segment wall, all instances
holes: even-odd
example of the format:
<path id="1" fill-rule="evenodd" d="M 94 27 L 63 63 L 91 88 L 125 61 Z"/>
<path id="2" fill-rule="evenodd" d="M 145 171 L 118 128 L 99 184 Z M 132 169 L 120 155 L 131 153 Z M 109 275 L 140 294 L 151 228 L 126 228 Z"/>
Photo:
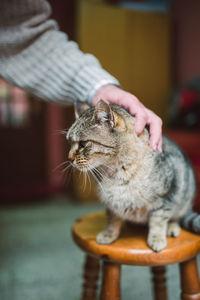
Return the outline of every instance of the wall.
<path id="1" fill-rule="evenodd" d="M 194 0 L 190 1 L 186 0 L 177 0 L 172 2 L 173 29 L 174 41 L 174 64 L 175 62 L 174 71 L 174 79 L 178 84 L 182 84 L 188 80 L 196 76 L 200 76 L 200 0 Z"/>

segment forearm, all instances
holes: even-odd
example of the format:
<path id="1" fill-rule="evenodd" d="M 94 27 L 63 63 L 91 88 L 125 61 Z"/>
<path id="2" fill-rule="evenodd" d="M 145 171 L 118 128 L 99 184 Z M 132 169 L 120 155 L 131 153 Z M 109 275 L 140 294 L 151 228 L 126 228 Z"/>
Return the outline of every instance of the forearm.
<path id="1" fill-rule="evenodd" d="M 89 54 L 83 54 L 78 48 L 77 44 L 68 40 L 67 35 L 59 31 L 56 22 L 48 19 L 50 12 L 50 8 L 47 2 L 40 0 L 28 1 L 21 0 L 15 5 L 6 0 L 1 0 L 0 5 L 0 11 L 3 16 L 0 22 L 0 75 L 8 81 L 24 89 L 28 92 L 36 95 L 41 98 L 64 103 L 71 102 L 75 100 L 84 101 L 91 101 L 96 91 L 101 87 L 107 84 L 118 84 L 118 81 L 104 70 L 101 67 L 97 59 Z M 13 12 L 12 18 L 8 15 Z"/>

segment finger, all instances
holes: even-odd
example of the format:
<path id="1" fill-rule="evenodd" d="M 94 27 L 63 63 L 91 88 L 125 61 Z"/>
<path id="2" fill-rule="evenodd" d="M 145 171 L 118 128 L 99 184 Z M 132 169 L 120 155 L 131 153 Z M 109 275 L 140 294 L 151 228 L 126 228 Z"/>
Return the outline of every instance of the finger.
<path id="1" fill-rule="evenodd" d="M 140 107 L 135 111 L 134 116 L 135 114 L 135 130 L 137 135 L 139 135 L 144 129 L 148 122 L 148 116 L 146 112 L 143 107 L 141 109 Z"/>
<path id="2" fill-rule="evenodd" d="M 137 135 L 141 133 L 146 125 L 147 124 L 148 116 L 144 107 L 139 101 L 137 98 L 132 95 L 129 97 L 127 102 L 126 103 L 126 108 L 124 104 L 123 105 L 135 118 L 135 130 Z"/>
<path id="3" fill-rule="evenodd" d="M 149 123 L 150 129 L 150 146 L 153 150 L 157 150 L 162 151 L 162 122 L 159 117 L 155 119 L 155 118 Z"/>
<path id="4" fill-rule="evenodd" d="M 135 130 L 137 135 L 141 134 L 145 127 L 147 123 L 147 121 L 145 117 L 146 116 L 136 115 Z"/>

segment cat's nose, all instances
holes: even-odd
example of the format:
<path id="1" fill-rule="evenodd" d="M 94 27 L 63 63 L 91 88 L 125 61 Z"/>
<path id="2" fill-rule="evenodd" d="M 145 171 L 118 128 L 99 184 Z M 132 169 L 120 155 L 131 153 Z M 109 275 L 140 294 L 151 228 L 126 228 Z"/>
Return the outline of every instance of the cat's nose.
<path id="1" fill-rule="evenodd" d="M 73 162 L 75 158 L 73 153 L 70 151 L 68 155 L 68 159 L 72 162 Z"/>

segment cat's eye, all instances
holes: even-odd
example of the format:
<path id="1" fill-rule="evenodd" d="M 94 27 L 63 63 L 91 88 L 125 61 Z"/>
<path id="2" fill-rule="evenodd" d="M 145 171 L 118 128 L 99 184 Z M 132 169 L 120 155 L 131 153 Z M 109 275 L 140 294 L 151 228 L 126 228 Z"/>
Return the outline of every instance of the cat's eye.
<path id="1" fill-rule="evenodd" d="M 84 148 L 86 146 L 87 142 L 85 141 L 80 141 L 79 144 L 79 149 Z"/>

